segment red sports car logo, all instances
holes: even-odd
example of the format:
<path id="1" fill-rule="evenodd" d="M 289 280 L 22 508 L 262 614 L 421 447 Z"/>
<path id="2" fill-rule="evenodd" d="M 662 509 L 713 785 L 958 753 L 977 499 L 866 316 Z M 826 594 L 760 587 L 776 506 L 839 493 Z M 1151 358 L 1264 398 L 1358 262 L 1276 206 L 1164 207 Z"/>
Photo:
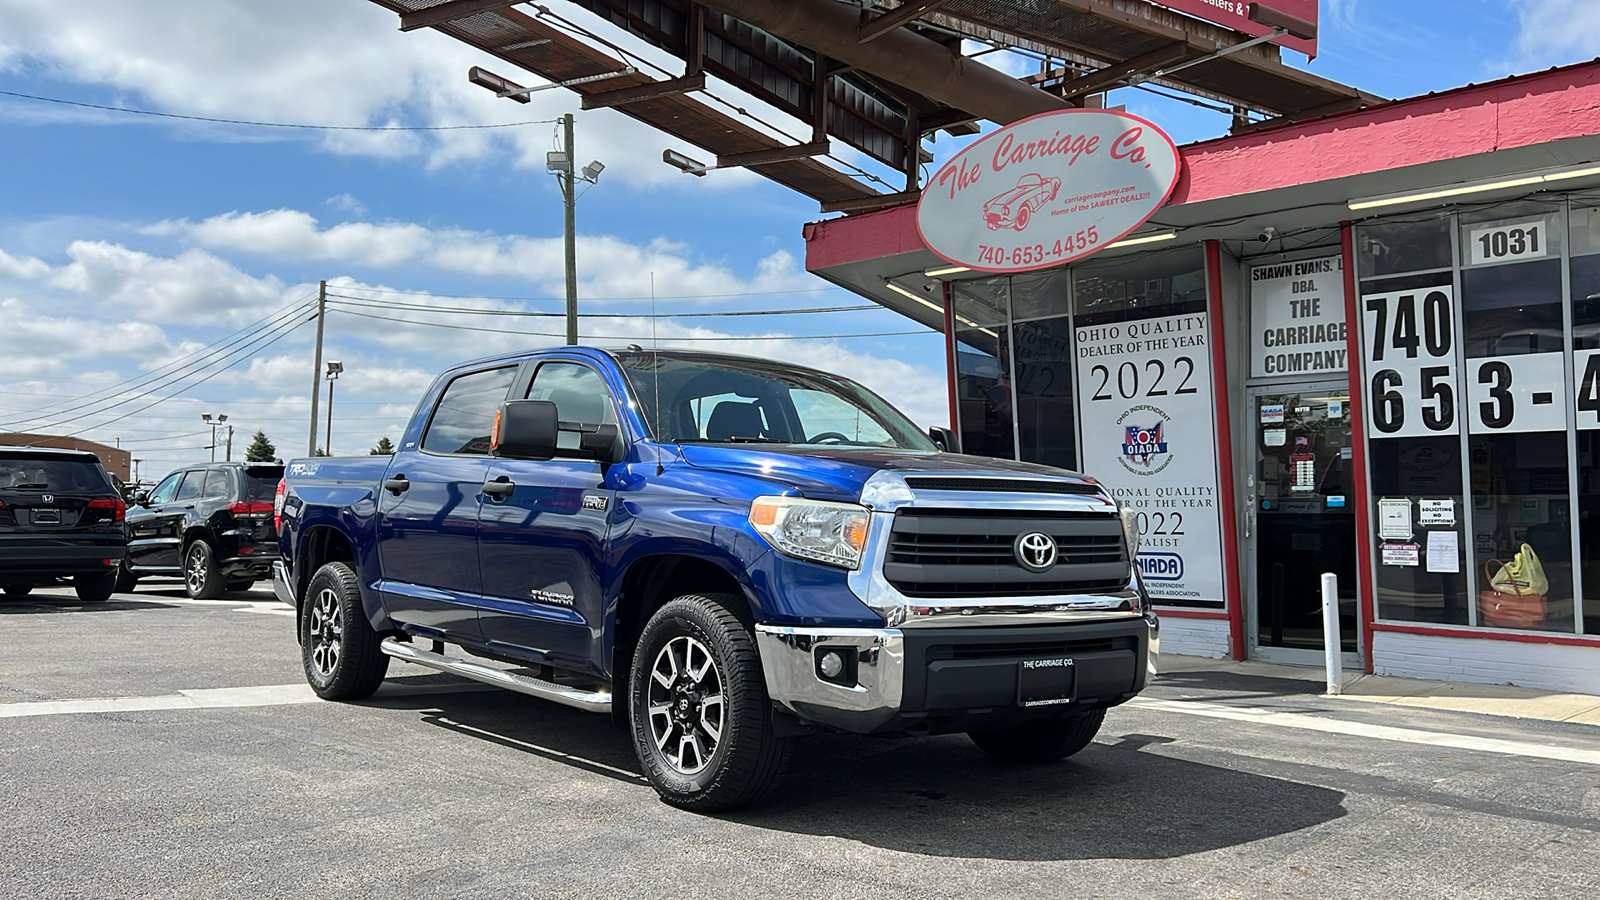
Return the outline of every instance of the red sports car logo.
<path id="1" fill-rule="evenodd" d="M 1009 227 L 1021 231 L 1026 228 L 1034 213 L 1046 204 L 1056 199 L 1061 183 L 1059 178 L 1045 177 L 1038 174 L 1026 174 L 1021 177 L 1016 186 L 989 200 L 984 206 L 985 223 L 991 231 Z"/>

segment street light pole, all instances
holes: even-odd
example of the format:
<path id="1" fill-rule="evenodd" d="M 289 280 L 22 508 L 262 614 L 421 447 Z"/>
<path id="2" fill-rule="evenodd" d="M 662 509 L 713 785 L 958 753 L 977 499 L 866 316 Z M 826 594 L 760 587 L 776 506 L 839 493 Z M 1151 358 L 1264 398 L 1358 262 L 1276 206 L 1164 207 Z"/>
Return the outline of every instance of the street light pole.
<path id="1" fill-rule="evenodd" d="M 574 173 L 575 156 L 573 127 L 574 123 L 573 115 L 567 112 L 562 118 L 564 133 L 564 168 L 558 175 L 558 180 L 561 184 L 565 203 L 564 226 L 565 230 L 566 322 L 566 344 L 575 346 L 578 342 L 576 265 L 575 256 L 575 217 L 576 197 Z"/>
<path id="2" fill-rule="evenodd" d="M 318 388 L 318 379 L 322 374 L 322 362 L 324 327 L 326 316 L 326 280 L 319 281 L 317 327 L 314 358 L 308 445 L 307 456 L 316 456 L 316 430 L 318 414 L 318 401 L 320 392 Z"/>
<path id="3" fill-rule="evenodd" d="M 328 395 L 326 429 L 324 447 L 324 456 L 331 456 L 331 428 L 333 412 L 334 383 L 343 371 L 342 361 L 331 360 L 327 362 L 326 377 L 328 384 Z"/>

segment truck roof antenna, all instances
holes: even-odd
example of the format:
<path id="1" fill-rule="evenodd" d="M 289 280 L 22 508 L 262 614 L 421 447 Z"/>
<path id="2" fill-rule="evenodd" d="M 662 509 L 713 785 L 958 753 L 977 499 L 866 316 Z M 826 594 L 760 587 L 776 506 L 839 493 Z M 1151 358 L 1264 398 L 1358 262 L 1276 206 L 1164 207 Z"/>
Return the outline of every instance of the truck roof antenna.
<path id="1" fill-rule="evenodd" d="M 654 374 L 655 407 L 656 427 L 659 428 L 664 419 L 661 409 L 660 400 L 660 369 L 661 361 L 659 357 L 658 334 L 657 335 L 658 324 L 653 269 L 649 274 L 651 301 L 652 351 L 652 367 Z"/>

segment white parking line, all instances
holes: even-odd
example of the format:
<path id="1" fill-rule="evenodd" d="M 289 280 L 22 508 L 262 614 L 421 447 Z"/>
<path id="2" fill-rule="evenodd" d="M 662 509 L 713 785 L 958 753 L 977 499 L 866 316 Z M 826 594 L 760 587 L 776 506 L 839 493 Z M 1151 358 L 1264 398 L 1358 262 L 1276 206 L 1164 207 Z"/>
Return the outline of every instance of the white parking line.
<path id="1" fill-rule="evenodd" d="M 304 704 L 321 702 L 304 682 L 290 684 L 228 688 L 183 690 L 174 694 L 158 696 L 23 702 L 0 704 L 0 718 L 9 718 L 96 713 L 196 709 L 222 709 Z M 479 683 L 411 684 L 389 682 L 381 686 L 374 699 L 441 693 L 459 693 L 500 690 L 495 687 Z"/>
<path id="2" fill-rule="evenodd" d="M 229 688 L 186 690 L 170 695 L 143 697 L 25 702 L 0 704 L 0 718 L 94 713 L 189 709 L 238 708 L 313 703 L 320 701 L 305 683 Z"/>
<path id="3" fill-rule="evenodd" d="M 1361 737 L 1454 749 L 1511 755 L 1600 766 L 1600 751 L 1542 743 L 1517 741 L 1363 723 L 1298 713 L 1285 713 L 1257 707 L 1233 707 L 1197 701 L 1173 701 L 1141 698 L 1130 701 L 1127 706 L 1140 709 Z"/>

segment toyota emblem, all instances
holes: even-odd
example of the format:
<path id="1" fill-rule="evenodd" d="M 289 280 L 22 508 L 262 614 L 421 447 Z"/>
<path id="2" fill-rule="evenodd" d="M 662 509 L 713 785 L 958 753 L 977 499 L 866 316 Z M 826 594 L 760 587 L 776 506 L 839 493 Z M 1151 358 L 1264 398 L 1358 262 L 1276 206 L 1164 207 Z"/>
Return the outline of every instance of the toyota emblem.
<path id="1" fill-rule="evenodd" d="M 1053 567 L 1057 560 L 1057 546 L 1055 540 L 1050 536 L 1041 532 L 1030 532 L 1017 537 L 1014 546 L 1014 555 L 1021 567 L 1031 572 L 1041 573 Z"/>

